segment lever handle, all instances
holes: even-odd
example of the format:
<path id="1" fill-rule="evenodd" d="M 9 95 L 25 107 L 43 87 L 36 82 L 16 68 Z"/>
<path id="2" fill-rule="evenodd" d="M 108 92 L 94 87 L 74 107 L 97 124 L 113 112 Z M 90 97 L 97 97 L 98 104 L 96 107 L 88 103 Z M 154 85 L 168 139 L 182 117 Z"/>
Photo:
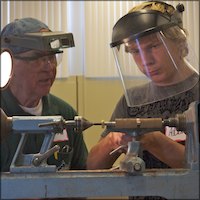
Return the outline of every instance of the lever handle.
<path id="1" fill-rule="evenodd" d="M 32 162 L 34 166 L 38 166 L 46 159 L 52 155 L 57 151 L 61 148 L 60 147 L 59 145 L 56 145 L 44 153 L 43 154 L 39 154 L 41 153 L 35 155 L 33 158 Z"/>

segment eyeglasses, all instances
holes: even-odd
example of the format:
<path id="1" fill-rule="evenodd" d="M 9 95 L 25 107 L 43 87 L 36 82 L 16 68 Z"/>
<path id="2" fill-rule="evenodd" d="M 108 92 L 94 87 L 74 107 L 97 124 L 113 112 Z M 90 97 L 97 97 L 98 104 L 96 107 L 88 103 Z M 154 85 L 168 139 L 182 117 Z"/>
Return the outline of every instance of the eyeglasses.
<path id="1" fill-rule="evenodd" d="M 14 58 L 17 59 L 25 61 L 33 62 L 37 62 L 39 64 L 43 63 L 47 61 L 53 64 L 59 65 L 61 60 L 58 55 L 59 54 L 61 56 L 63 52 L 64 51 L 60 51 L 58 52 L 51 52 L 47 54 L 36 53 L 32 56 L 29 56 L 25 57 L 27 56 L 14 55 Z"/>

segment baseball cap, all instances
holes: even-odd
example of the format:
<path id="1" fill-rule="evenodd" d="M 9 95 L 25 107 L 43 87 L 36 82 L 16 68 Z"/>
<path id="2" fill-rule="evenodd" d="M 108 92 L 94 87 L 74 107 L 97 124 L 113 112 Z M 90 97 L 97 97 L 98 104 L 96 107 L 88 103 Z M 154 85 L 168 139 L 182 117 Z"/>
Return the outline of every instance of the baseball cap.
<path id="1" fill-rule="evenodd" d="M 1 32 L 1 39 L 4 39 L 4 41 L 9 37 L 12 36 L 22 36 L 27 33 L 31 33 L 40 32 L 41 29 L 47 29 L 50 31 L 49 27 L 44 23 L 37 19 L 29 17 L 27 17 L 25 18 L 17 19 L 10 23 L 5 26 Z M 1 48 L 7 48 L 11 50 L 13 54 L 16 54 L 31 50 L 31 49 L 18 46 L 15 46 L 9 43 L 4 42 L 3 44 L 2 42 L 0 43 L 4 45 L 2 45 Z"/>

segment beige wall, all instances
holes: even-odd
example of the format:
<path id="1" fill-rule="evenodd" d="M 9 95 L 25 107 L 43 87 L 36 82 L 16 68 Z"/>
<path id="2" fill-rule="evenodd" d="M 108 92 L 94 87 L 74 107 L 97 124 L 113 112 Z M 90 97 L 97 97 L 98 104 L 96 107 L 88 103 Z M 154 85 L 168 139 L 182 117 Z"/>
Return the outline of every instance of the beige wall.
<path id="1" fill-rule="evenodd" d="M 65 79 L 57 79 L 52 87 L 51 92 L 71 104 L 78 112 L 78 114 L 82 116 L 88 120 L 94 122 L 99 122 L 103 120 L 108 121 L 117 102 L 123 92 L 120 80 L 114 79 L 96 79 L 86 78 L 79 76 L 77 77 L 72 77 Z M 84 131 L 84 135 L 85 141 L 89 150 L 95 144 L 96 144 L 99 139 L 100 135 L 103 130 L 101 127 L 94 126 Z"/>

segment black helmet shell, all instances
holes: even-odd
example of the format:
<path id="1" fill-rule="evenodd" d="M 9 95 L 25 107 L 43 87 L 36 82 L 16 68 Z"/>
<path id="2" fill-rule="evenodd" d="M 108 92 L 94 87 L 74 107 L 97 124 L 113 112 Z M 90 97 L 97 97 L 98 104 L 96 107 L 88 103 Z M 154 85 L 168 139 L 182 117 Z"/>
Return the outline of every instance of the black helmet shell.
<path id="1" fill-rule="evenodd" d="M 179 18 L 164 14 L 162 12 L 154 10 L 143 10 L 134 12 L 127 14 L 118 20 L 116 24 L 114 25 L 112 35 L 112 42 L 109 46 L 114 47 L 130 40 L 131 39 L 135 39 L 154 32 L 159 32 L 157 31 L 163 30 L 172 26 L 180 25 L 180 21 L 181 22 Z"/>

